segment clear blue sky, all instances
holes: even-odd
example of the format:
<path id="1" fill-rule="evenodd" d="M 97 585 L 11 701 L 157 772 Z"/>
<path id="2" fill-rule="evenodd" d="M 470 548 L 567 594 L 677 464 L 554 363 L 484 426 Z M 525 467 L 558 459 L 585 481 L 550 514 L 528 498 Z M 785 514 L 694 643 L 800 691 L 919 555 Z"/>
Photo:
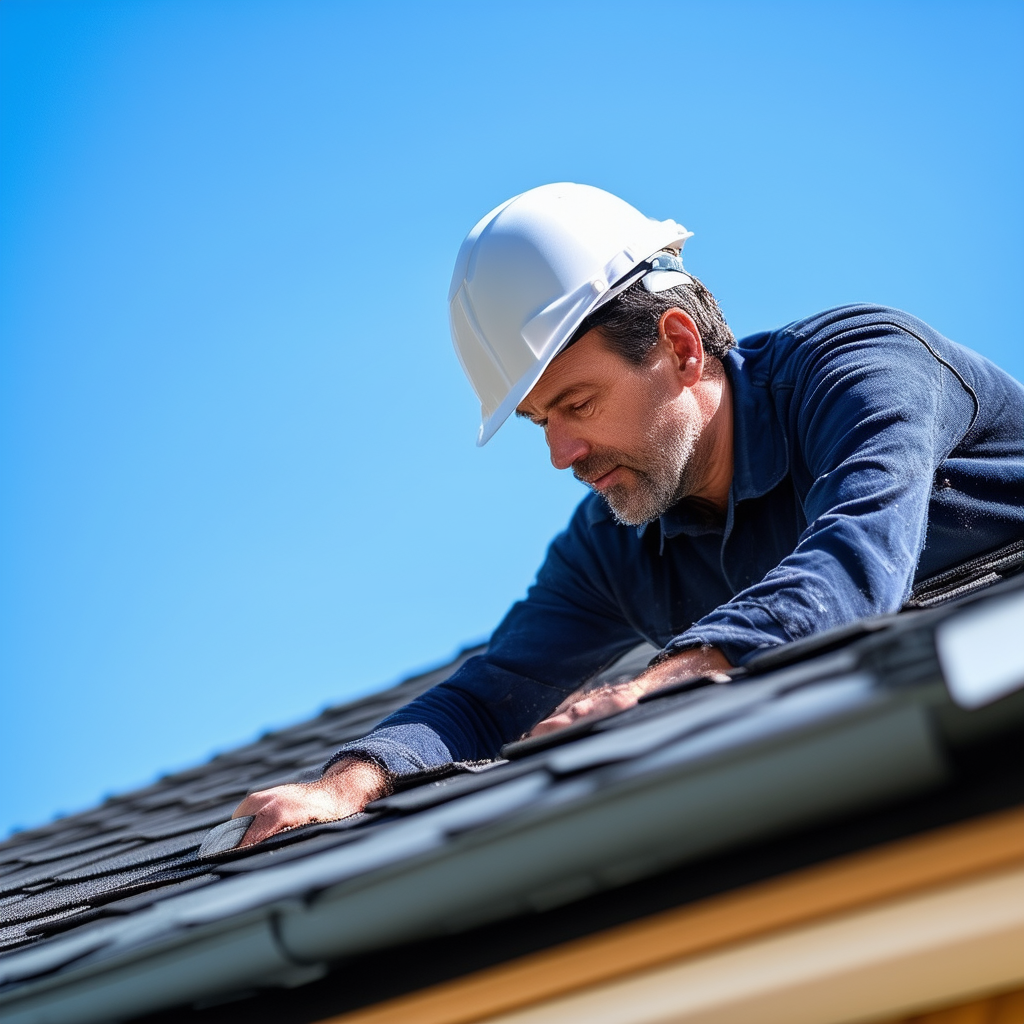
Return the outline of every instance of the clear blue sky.
<path id="1" fill-rule="evenodd" d="M 1020 321 L 1024 272 L 1024 6 L 1020 3 L 654 3 L 357 4 L 334 0 L 2 0 L 0 221 L 0 832 L 46 820 L 392 681 L 485 635 L 528 584 L 548 542 L 583 493 L 548 465 L 539 432 L 513 422 L 483 451 L 473 447 L 478 411 L 448 342 L 445 302 L 450 270 L 462 236 L 483 213 L 511 195 L 548 180 L 591 182 L 693 230 L 686 261 L 716 293 L 738 335 L 786 322 L 830 305 L 865 300 L 901 306 L 1024 377 Z"/>

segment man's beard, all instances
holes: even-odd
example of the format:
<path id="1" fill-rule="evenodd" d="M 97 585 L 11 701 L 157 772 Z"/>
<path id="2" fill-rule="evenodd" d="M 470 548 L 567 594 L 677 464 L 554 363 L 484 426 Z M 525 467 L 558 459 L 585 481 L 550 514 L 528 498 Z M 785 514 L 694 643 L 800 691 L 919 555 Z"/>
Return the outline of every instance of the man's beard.
<path id="1" fill-rule="evenodd" d="M 629 479 L 599 492 L 619 525 L 638 526 L 653 521 L 678 502 L 694 492 L 701 475 L 698 455 L 699 427 L 690 420 L 681 436 L 676 430 L 668 438 L 656 439 L 651 437 L 642 448 L 629 454 L 615 449 L 601 449 L 572 464 L 573 475 L 583 483 L 596 480 L 618 466 L 625 467 Z"/>

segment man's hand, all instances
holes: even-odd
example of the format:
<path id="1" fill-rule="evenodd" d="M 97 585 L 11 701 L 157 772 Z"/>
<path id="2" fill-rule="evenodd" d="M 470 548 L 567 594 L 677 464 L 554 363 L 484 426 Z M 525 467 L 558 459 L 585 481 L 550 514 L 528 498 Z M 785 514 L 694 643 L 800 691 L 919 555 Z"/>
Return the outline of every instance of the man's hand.
<path id="1" fill-rule="evenodd" d="M 721 674 L 733 667 L 717 648 L 707 647 L 682 652 L 649 669 L 631 681 L 590 691 L 577 691 L 552 714 L 534 727 L 528 736 L 539 736 L 562 729 L 584 719 L 605 717 L 633 706 L 642 696 L 686 679 L 702 676 L 721 677 L 720 682 L 729 678 Z"/>
<path id="2" fill-rule="evenodd" d="M 359 812 L 371 801 L 387 794 L 391 786 L 384 771 L 374 762 L 346 758 L 331 766 L 321 779 L 307 783 L 287 784 L 251 794 L 240 803 L 231 817 L 254 816 L 254 820 L 247 830 L 240 846 L 250 846 L 288 828 L 315 822 L 337 820 Z"/>

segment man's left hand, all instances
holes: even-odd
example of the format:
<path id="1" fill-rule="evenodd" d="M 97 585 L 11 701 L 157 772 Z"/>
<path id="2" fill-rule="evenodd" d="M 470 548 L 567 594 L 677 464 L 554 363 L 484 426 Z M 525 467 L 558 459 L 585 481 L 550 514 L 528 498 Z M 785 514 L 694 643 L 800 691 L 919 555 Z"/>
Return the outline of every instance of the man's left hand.
<path id="1" fill-rule="evenodd" d="M 707 647 L 684 651 L 665 660 L 628 682 L 589 691 L 577 691 L 553 714 L 536 725 L 528 736 L 539 736 L 562 729 L 581 720 L 606 717 L 633 706 L 643 696 L 687 679 L 706 676 L 724 683 L 729 679 L 724 673 L 733 667 L 717 648 Z"/>

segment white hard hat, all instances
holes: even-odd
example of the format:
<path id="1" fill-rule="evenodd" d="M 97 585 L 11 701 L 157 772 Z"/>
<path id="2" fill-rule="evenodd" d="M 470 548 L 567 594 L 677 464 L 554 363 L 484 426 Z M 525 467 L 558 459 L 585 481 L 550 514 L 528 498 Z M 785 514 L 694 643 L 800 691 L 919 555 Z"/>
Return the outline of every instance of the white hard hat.
<path id="1" fill-rule="evenodd" d="M 466 237 L 456 261 L 449 296 L 451 333 L 459 360 L 481 403 L 482 420 L 477 445 L 485 444 L 533 387 L 585 318 L 654 267 L 651 259 L 664 250 L 679 250 L 692 233 L 676 222 L 651 220 L 620 198 L 595 187 L 567 182 L 537 187 L 510 199 L 483 218 Z M 660 286 L 684 280 L 681 262 L 665 268 L 675 274 Z"/>

